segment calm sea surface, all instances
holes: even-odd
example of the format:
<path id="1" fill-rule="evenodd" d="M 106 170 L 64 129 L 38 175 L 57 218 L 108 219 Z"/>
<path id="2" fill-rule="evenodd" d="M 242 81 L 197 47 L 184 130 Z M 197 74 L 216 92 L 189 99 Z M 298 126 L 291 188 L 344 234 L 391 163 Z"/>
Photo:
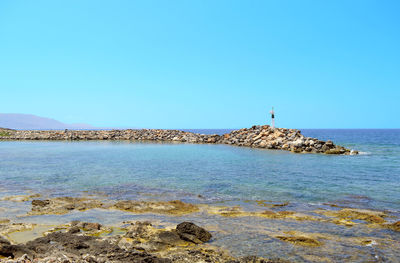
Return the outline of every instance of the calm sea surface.
<path id="1" fill-rule="evenodd" d="M 362 152 L 360 156 L 341 156 L 310 154 L 294 154 L 289 152 L 217 145 L 118 142 L 102 141 L 77 142 L 29 141 L 0 141 L 0 175 L 1 187 L 16 192 L 27 190 L 40 193 L 45 192 L 54 195 L 74 194 L 84 191 L 102 191 L 114 198 L 144 198 L 179 199 L 195 202 L 203 202 L 253 200 L 291 201 L 297 203 L 345 202 L 364 207 L 395 210 L 400 210 L 400 130 L 303 130 L 304 135 L 326 140 L 331 139 L 336 143 Z M 202 134 L 211 130 L 201 130 Z"/>
<path id="2" fill-rule="evenodd" d="M 295 154 L 284 151 L 256 149 L 223 145 L 164 143 L 145 143 L 118 141 L 83 141 L 79 142 L 53 141 L 0 141 L 0 196 L 33 193 L 39 193 L 45 196 L 71 196 L 84 194 L 96 194 L 112 199 L 175 200 L 213 205 L 239 205 L 245 209 L 254 209 L 254 203 L 248 200 L 266 200 L 276 202 L 290 202 L 285 209 L 304 212 L 324 207 L 325 203 L 332 203 L 349 207 L 384 210 L 393 215 L 388 220 L 398 220 L 400 213 L 400 130 L 302 130 L 304 135 L 326 140 L 331 139 L 336 143 L 361 152 L 359 156 L 344 156 L 313 154 Z M 193 214 L 183 218 L 154 215 L 149 220 L 177 223 L 184 219 L 196 222 L 212 230 L 215 237 L 213 243 L 229 250 L 236 256 L 254 254 L 262 256 L 281 257 L 302 262 L 318 262 L 322 257 L 334 258 L 335 262 L 363 262 L 377 259 L 395 263 L 400 256 L 400 235 L 392 231 L 359 226 L 350 228 L 333 224 L 306 221 L 270 220 L 255 217 L 229 218 L 207 214 Z M 78 214 L 74 213 L 61 216 L 29 217 L 17 217 L 21 220 L 43 223 L 47 220 L 67 220 L 79 219 L 108 223 L 124 220 L 149 219 L 147 215 L 136 215 L 106 211 L 100 212 L 96 210 Z M 329 235 L 321 249 L 307 248 L 286 243 L 273 238 L 274 233 L 294 230 Z M 351 238 L 371 237 L 385 239 L 385 246 L 376 247 L 353 245 L 342 240 L 344 236 Z M 30 204 L 19 204 L 3 202 L 3 210 L 0 209 L 0 218 L 18 214 L 18 208 L 29 210 Z M 230 130 L 195 130 L 201 133 L 223 133 Z"/>

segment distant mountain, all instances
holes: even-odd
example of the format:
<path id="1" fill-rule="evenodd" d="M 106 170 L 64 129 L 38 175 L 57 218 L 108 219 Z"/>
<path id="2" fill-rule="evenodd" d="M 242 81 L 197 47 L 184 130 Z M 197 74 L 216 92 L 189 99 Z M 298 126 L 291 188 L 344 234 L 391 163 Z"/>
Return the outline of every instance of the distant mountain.
<path id="1" fill-rule="evenodd" d="M 27 114 L 16 114 L 0 113 L 0 127 L 4 128 L 17 129 L 42 129 L 40 130 L 49 129 L 94 129 L 96 128 L 88 124 L 81 123 L 73 124 L 66 124 L 56 120 L 48 118 Z"/>

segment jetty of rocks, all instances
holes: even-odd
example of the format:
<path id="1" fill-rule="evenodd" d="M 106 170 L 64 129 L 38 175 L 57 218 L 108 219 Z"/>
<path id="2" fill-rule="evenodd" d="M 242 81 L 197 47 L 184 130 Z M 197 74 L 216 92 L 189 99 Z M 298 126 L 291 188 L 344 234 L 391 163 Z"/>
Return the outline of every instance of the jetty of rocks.
<path id="1" fill-rule="evenodd" d="M 295 129 L 277 128 L 273 128 L 268 125 L 262 126 L 254 126 L 233 131 L 223 135 L 211 134 L 200 134 L 191 132 L 176 130 L 154 129 L 135 129 L 113 130 L 22 130 L 0 129 L 0 140 L 119 140 L 142 141 L 171 142 L 178 142 L 206 144 L 227 144 L 237 146 L 241 146 L 270 149 L 287 150 L 296 153 L 313 153 L 336 154 L 342 154 L 349 155 L 358 154 L 358 152 L 341 146 L 336 145 L 331 141 L 324 141 L 302 135 L 300 130 Z"/>

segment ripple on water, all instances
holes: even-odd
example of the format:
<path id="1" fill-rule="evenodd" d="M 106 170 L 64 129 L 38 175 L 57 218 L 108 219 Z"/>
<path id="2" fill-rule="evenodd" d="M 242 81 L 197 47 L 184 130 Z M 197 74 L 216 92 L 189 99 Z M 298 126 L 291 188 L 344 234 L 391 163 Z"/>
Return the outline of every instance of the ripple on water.
<path id="1" fill-rule="evenodd" d="M 215 145 L 169 144 L 102 142 L 0 142 L 0 197 L 33 193 L 40 193 L 45 197 L 70 196 L 93 195 L 112 200 L 180 200 L 195 204 L 239 206 L 245 211 L 262 211 L 267 208 L 276 211 L 289 210 L 319 216 L 312 212 L 319 209 L 339 210 L 347 207 L 389 211 L 394 218 L 386 218 L 391 223 L 400 214 L 400 131 L 367 132 L 359 131 L 305 131 L 306 135 L 334 141 L 369 154 L 357 156 L 332 156 L 309 154 L 293 154 L 286 152 Z M 245 216 L 232 218 L 201 212 L 178 217 L 161 215 L 137 214 L 97 209 L 81 212 L 74 211 L 63 216 L 49 215 L 29 217 L 16 217 L 30 210 L 30 202 L 0 201 L 0 213 L 15 220 L 58 223 L 74 220 L 96 221 L 105 224 L 115 224 L 125 220 L 153 220 L 165 225 L 190 220 L 214 230 L 215 238 L 212 242 L 226 248 L 238 255 L 255 254 L 289 258 L 293 260 L 320 262 L 328 258 L 334 261 L 357 262 L 380 260 L 394 261 L 399 257 L 399 235 L 391 230 L 371 227 L 361 224 L 349 227 L 329 223 L 262 218 Z M 289 235 L 290 230 L 305 235 L 325 235 L 317 238 L 323 245 L 316 247 L 299 246 L 279 239 L 277 235 Z M 273 208 L 256 205 L 261 200 L 276 204 L 289 202 L 285 208 Z"/>

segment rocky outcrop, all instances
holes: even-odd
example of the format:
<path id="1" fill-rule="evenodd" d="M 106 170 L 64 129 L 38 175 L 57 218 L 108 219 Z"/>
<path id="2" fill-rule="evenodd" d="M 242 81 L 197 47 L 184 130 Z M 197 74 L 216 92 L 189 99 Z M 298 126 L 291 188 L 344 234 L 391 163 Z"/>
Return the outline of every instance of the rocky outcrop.
<path id="1" fill-rule="evenodd" d="M 173 262 L 167 258 L 163 258 L 141 251 L 133 250 L 127 250 L 123 249 L 116 244 L 114 244 L 107 240 L 102 240 L 96 237 L 83 235 L 76 235 L 69 232 L 65 233 L 59 232 L 55 232 L 47 235 L 47 236 L 35 239 L 24 244 L 15 245 L 7 244 L 9 246 L 4 254 L 1 250 L 0 255 L 12 258 L 16 258 L 23 255 L 27 255 L 30 259 L 45 258 L 49 259 L 41 261 L 43 262 L 115 262 L 143 262 L 162 263 Z M 57 258 L 63 259 L 62 261 L 58 261 Z M 30 260 L 24 262 L 32 262 Z M 52 256 L 54 258 L 48 258 Z"/>
<path id="2" fill-rule="evenodd" d="M 10 136 L 14 131 L 15 133 L 15 130 L 3 128 L 0 127 L 0 138 L 2 137 L 6 137 Z"/>
<path id="3" fill-rule="evenodd" d="M 31 200 L 32 208 L 28 215 L 36 215 L 55 214 L 59 215 L 66 214 L 73 211 L 84 211 L 97 208 L 118 210 L 135 213 L 151 213 L 171 215 L 181 215 L 188 214 L 199 211 L 198 206 L 178 200 L 164 201 L 142 201 L 128 200 L 108 201 L 108 202 L 95 199 L 75 197 L 56 197 L 56 198 L 41 200 L 37 199 Z M 13 200 L 11 196 L 6 198 Z"/>
<path id="4" fill-rule="evenodd" d="M 322 141 L 315 138 L 306 137 L 298 130 L 294 129 L 276 128 L 272 128 L 267 125 L 262 126 L 255 126 L 233 131 L 230 133 L 222 135 L 208 135 L 175 130 L 151 129 L 141 129 L 135 130 L 131 129 L 121 130 L 66 130 L 62 131 L 56 130 L 7 130 L 6 134 L 0 133 L 0 140 L 120 140 L 143 141 L 172 142 L 198 143 L 215 144 L 225 144 L 258 148 L 285 150 L 291 151 L 295 153 L 314 153 L 337 154 L 357 154 L 357 151 L 352 151 L 341 146 L 337 146 L 331 141 Z"/>
<path id="5" fill-rule="evenodd" d="M 104 263 L 108 262 L 119 263 L 131 262 L 136 263 L 160 263 L 185 262 L 202 263 L 206 262 L 265 263 L 289 263 L 289 261 L 278 259 L 266 259 L 254 256 L 249 256 L 242 258 L 234 258 L 224 251 L 202 243 L 211 239 L 211 234 L 206 230 L 190 222 L 184 222 L 178 225 L 175 230 L 162 229 L 153 227 L 151 222 L 124 222 L 124 227 L 119 229 L 120 234 L 108 235 L 101 235 L 107 230 L 99 224 L 83 222 L 73 222 L 66 226 L 59 226 L 58 230 L 30 241 L 25 244 L 14 244 L 0 236 L 0 262 L 15 263 L 73 263 L 77 262 L 84 263 Z M 199 243 L 181 237 L 181 232 L 203 241 Z M 97 226 L 87 230 L 87 225 Z"/>

